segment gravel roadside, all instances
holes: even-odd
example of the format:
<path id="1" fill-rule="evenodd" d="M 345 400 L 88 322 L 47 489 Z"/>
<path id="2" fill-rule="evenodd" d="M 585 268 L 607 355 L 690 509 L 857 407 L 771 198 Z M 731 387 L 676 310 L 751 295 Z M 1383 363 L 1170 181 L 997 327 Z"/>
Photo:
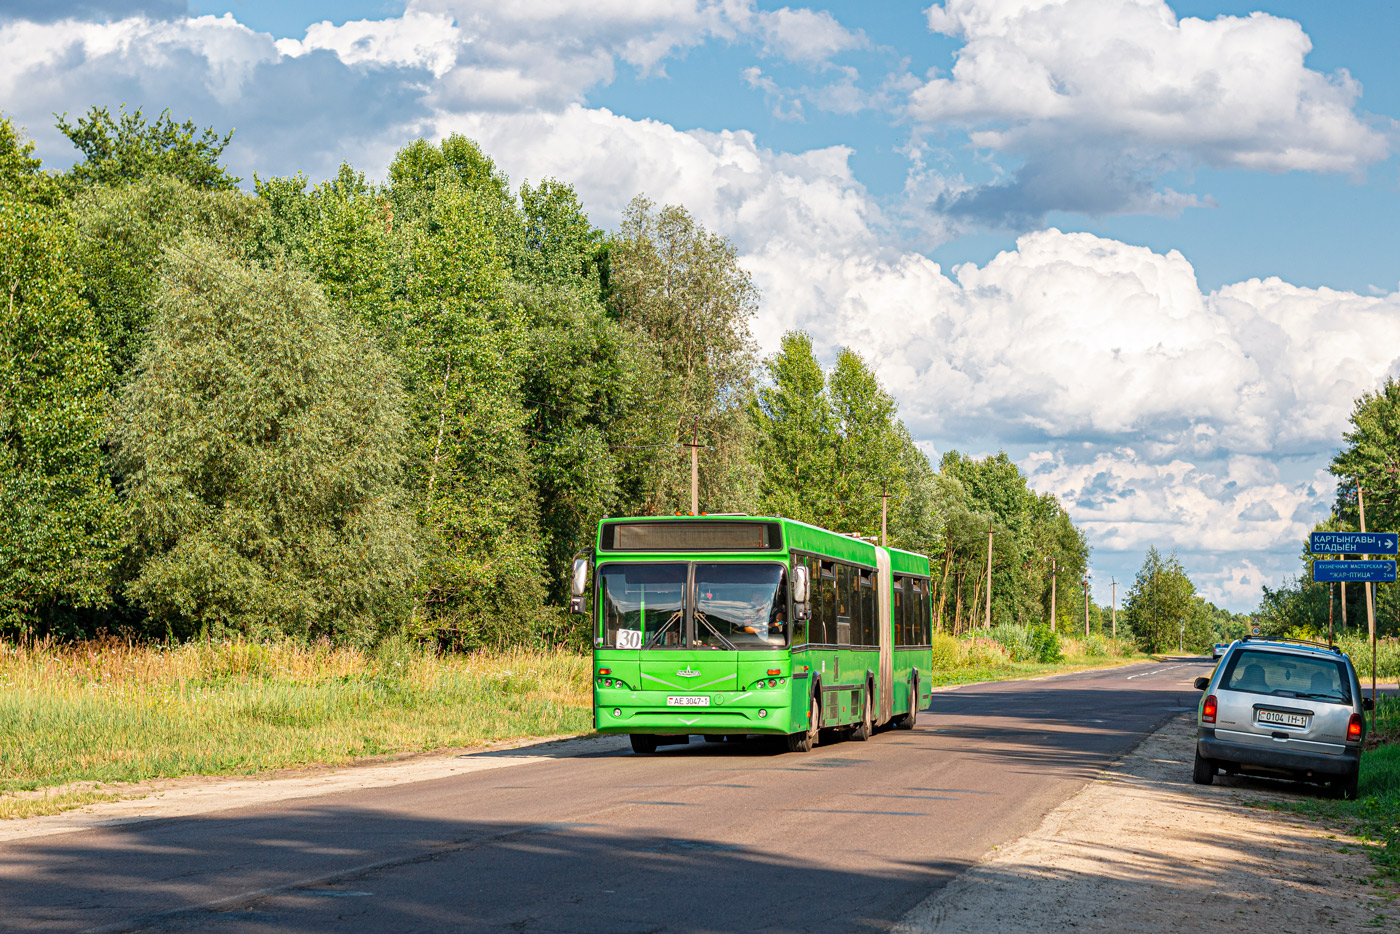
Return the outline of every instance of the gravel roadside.
<path id="1" fill-rule="evenodd" d="M 1070 800 L 1049 813 L 1035 832 L 999 849 L 908 913 L 894 929 L 899 934 L 938 932 L 977 934 L 1011 931 L 1148 932 L 1209 930 L 1211 924 L 1272 934 L 1400 930 L 1400 901 L 1367 881 L 1373 874 L 1365 844 L 1317 824 L 1245 805 L 1249 802 L 1317 793 L 1306 786 L 1246 779 L 1219 780 L 1212 786 L 1194 786 L 1189 776 L 1196 726 L 1190 717 L 1174 718 Z"/>

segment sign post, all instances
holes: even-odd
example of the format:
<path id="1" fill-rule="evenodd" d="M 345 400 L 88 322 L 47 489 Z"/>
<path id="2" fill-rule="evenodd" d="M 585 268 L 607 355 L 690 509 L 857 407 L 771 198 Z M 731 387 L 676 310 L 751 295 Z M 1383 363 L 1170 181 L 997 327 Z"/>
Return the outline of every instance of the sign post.
<path id="1" fill-rule="evenodd" d="M 1395 560 L 1370 560 L 1371 554 L 1396 556 L 1400 549 L 1400 533 L 1366 532 L 1363 493 L 1359 483 L 1357 489 L 1361 532 L 1315 531 L 1310 534 L 1309 549 L 1314 556 L 1360 554 L 1364 560 L 1313 561 L 1313 580 L 1319 582 L 1349 582 L 1361 582 L 1367 585 L 1365 591 L 1369 634 L 1372 647 L 1372 704 L 1376 696 L 1377 653 L 1373 595 L 1375 583 L 1394 583 L 1397 579 Z M 1372 724 L 1374 730 L 1376 716 L 1373 709 Z M 1330 621 L 1330 596 L 1329 592 L 1329 625 Z"/>

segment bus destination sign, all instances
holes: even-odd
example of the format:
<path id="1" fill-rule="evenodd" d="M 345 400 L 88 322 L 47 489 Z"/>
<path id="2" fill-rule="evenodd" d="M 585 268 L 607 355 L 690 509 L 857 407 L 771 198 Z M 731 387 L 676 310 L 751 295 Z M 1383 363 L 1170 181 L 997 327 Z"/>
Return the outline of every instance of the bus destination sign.
<path id="1" fill-rule="evenodd" d="M 1309 550 L 1314 554 L 1359 554 L 1396 555 L 1400 541 L 1400 534 L 1392 532 L 1357 532 L 1313 531 L 1310 536 Z"/>
<path id="2" fill-rule="evenodd" d="M 1397 582 L 1397 562 L 1393 560 L 1376 560 L 1317 560 L 1313 562 L 1313 581 L 1318 582 Z"/>

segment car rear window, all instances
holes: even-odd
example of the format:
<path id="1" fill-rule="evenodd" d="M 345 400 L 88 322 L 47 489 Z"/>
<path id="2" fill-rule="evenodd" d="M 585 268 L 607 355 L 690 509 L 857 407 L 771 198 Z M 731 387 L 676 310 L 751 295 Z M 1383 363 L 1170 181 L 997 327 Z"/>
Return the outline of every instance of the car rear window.
<path id="1" fill-rule="evenodd" d="M 1350 680 L 1344 660 L 1248 649 L 1240 649 L 1229 661 L 1218 686 L 1227 690 L 1275 696 L 1326 700 L 1351 704 Z"/>

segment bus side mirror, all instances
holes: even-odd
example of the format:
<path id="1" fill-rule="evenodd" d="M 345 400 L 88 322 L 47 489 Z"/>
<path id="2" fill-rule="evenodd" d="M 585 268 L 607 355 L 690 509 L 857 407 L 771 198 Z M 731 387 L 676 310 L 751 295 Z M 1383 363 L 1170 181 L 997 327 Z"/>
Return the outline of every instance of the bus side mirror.
<path id="1" fill-rule="evenodd" d="M 585 604 L 587 588 L 589 565 L 588 559 L 580 557 L 573 561 L 570 591 L 570 613 L 585 614 Z"/>
<path id="2" fill-rule="evenodd" d="M 810 585 L 807 567 L 799 565 L 792 570 L 792 593 L 796 619 L 805 620 L 810 616 L 808 605 Z"/>

